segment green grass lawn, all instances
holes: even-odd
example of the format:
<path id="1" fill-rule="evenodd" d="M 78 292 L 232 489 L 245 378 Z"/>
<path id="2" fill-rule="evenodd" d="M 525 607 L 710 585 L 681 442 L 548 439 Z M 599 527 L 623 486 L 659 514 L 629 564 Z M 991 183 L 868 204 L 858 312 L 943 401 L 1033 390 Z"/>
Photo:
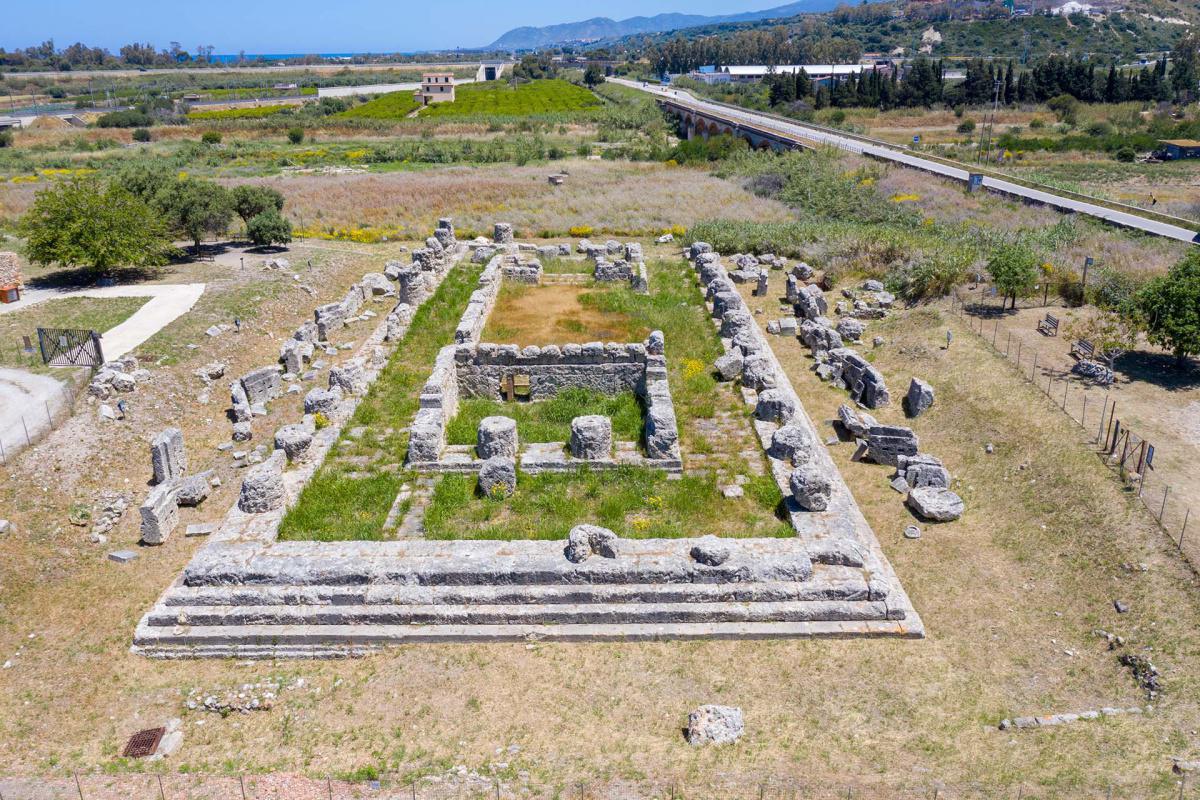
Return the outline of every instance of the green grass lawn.
<path id="1" fill-rule="evenodd" d="M 415 98 L 413 91 L 399 91 L 386 94 L 336 115 L 341 118 L 360 119 L 393 120 L 402 119 L 422 106 Z"/>
<path id="2" fill-rule="evenodd" d="M 402 483 L 413 475 L 394 471 L 394 466 L 404 462 L 407 446 L 407 433 L 395 430 L 408 424 L 418 408 L 419 391 L 427 378 L 438 350 L 453 341 L 453 332 L 484 265 L 460 264 L 448 274 L 434 295 L 418 309 L 408 333 L 399 344 L 387 366 L 357 408 L 344 430 L 365 425 L 373 433 L 356 440 L 343 436 L 285 516 L 280 526 L 279 540 L 366 540 L 382 538 L 383 524 Z M 369 457 L 371 464 L 349 468 L 338 458 L 344 455 Z"/>
<path id="3" fill-rule="evenodd" d="M 725 536 L 794 536 L 779 512 L 782 496 L 769 475 L 749 478 L 743 500 L 724 500 L 714 473 L 670 479 L 661 471 L 629 467 L 602 473 L 582 472 L 519 476 L 517 494 L 502 501 L 476 496 L 476 475 L 440 476 L 425 521 L 428 538 L 564 538 L 572 525 L 586 521 L 608 526 L 624 537 L 674 537 L 713 534 Z M 383 523 L 402 482 L 414 482 L 416 474 L 395 468 L 406 457 L 407 433 L 401 430 L 417 411 L 419 390 L 428 376 L 438 349 L 448 343 L 483 266 L 461 264 L 447 277 L 435 295 L 418 310 L 414 324 L 346 427 L 366 426 L 368 432 L 357 439 L 343 437 L 282 521 L 280 540 L 367 540 L 383 538 Z M 687 262 L 663 261 L 649 264 L 650 295 L 614 290 L 587 292 L 588 302 L 600 311 L 622 315 L 635 325 L 664 331 L 670 383 L 685 451 L 718 454 L 715 464 L 729 475 L 752 473 L 735 448 L 691 432 L 691 421 L 720 414 L 749 414 L 730 386 L 716 382 L 710 363 L 723 351 Z M 618 438 L 640 438 L 641 411 L 633 397 L 599 397 L 584 392 L 528 405 L 466 400 L 447 431 L 450 443 L 474 444 L 478 419 L 497 412 L 517 419 L 521 437 L 527 441 L 566 441 L 571 417 L 590 412 L 612 414 Z M 348 466 L 342 456 L 367 456 L 369 463 Z"/>
<path id="4" fill-rule="evenodd" d="M 451 117 L 476 115 L 511 116 L 523 116 L 584 111 L 600 107 L 601 102 L 591 91 L 566 81 L 556 79 L 552 80 L 537 80 L 515 87 L 500 81 L 457 86 L 455 102 L 433 104 L 421 110 L 420 117 Z"/>
<path id="5" fill-rule="evenodd" d="M 664 472 L 643 468 L 625 467 L 609 472 L 518 474 L 518 491 L 507 500 L 478 496 L 476 475 L 444 475 L 438 483 L 425 518 L 426 539 L 564 539 L 573 525 L 584 523 L 600 524 L 627 538 L 679 538 L 711 534 L 730 537 L 792 537 L 795 531 L 776 514 L 783 500 L 770 476 L 755 477 L 745 486 L 746 498 L 735 505 L 720 498 L 714 475 L 685 476 L 679 480 L 669 480 Z"/>
<path id="6" fill-rule="evenodd" d="M 31 359 L 22 353 L 22 336 L 28 336 L 37 348 L 37 327 L 107 331 L 129 318 L 149 300 L 145 297 L 121 297 L 103 298 L 70 297 L 46 301 L 22 310 L 0 315 L 0 363 L 8 365 L 27 365 Z"/>
<path id="7" fill-rule="evenodd" d="M 506 402 L 483 399 L 467 399 L 460 402 L 458 412 L 447 427 L 447 443 L 455 445 L 476 444 L 479 421 L 488 416 L 507 416 L 516 420 L 519 442 L 566 442 L 570 435 L 570 424 L 574 417 L 597 414 L 612 418 L 614 438 L 623 441 L 641 441 L 643 425 L 643 411 L 633 391 L 611 396 L 580 388 L 566 389 L 553 398 L 535 402 Z"/>

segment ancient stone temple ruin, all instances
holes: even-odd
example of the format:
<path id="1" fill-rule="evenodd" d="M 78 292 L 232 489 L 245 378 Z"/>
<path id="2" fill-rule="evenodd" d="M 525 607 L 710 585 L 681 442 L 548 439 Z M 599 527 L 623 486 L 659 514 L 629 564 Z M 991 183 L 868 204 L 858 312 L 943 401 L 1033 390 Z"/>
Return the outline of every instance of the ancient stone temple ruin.
<path id="1" fill-rule="evenodd" d="M 326 657 L 364 654 L 388 644 L 449 641 L 602 640 L 826 636 L 922 637 L 923 625 L 787 377 L 718 256 L 703 246 L 687 252 L 700 282 L 693 301 L 706 309 L 726 351 L 715 368 L 723 378 L 737 381 L 768 474 L 780 489 L 793 537 L 719 538 L 702 529 L 676 539 L 627 539 L 595 524 L 577 524 L 566 540 L 492 540 L 278 541 L 279 522 L 328 453 L 361 398 L 385 367 L 389 350 L 402 341 L 417 309 L 432 296 L 448 271 L 464 267 L 469 247 L 453 238 L 452 227 L 413 255 L 413 265 L 388 265 L 385 289 L 400 302 L 351 355 L 354 392 L 338 386 L 304 404 L 305 418 L 276 435 L 277 451 L 248 474 L 239 497 L 216 532 L 137 625 L 133 651 L 152 657 Z M 521 491 L 521 475 L 545 471 L 605 470 L 630 462 L 671 475 L 684 465 L 668 374 L 673 344 L 656 331 L 643 341 L 526 347 L 480 341 L 503 281 L 542 281 L 535 247 L 516 241 L 512 226 L 497 224 L 494 238 L 471 243 L 485 266 L 453 338 L 433 359 L 415 417 L 395 423 L 410 426 L 406 468 L 435 479 L 447 472 L 477 474 L 479 491 L 497 498 Z M 508 398 L 519 377 L 534 404 L 570 386 L 637 394 L 645 416 L 642 442 L 614 441 L 611 419 L 593 414 L 576 417 L 566 442 L 521 442 L 514 419 L 498 413 L 480 421 L 474 446 L 447 446 L 445 429 L 464 397 Z M 639 248 L 585 250 L 579 271 L 618 275 L 631 292 L 650 289 Z M 936 465 L 915 462 L 899 452 L 897 463 L 914 476 L 932 474 Z M 327 425 L 311 425 L 318 405 Z"/>

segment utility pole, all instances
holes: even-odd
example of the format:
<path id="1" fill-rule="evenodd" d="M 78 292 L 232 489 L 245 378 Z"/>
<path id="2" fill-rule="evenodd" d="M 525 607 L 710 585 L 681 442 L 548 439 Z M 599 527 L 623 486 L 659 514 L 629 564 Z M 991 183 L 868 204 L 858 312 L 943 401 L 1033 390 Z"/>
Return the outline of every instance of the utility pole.
<path id="1" fill-rule="evenodd" d="M 992 110 L 984 131 L 981 135 L 980 140 L 979 152 L 977 155 L 977 161 L 981 160 L 986 161 L 990 160 L 990 153 L 992 136 L 995 118 L 998 108 L 998 102 L 1002 83 L 999 79 L 994 82 L 994 97 Z"/>

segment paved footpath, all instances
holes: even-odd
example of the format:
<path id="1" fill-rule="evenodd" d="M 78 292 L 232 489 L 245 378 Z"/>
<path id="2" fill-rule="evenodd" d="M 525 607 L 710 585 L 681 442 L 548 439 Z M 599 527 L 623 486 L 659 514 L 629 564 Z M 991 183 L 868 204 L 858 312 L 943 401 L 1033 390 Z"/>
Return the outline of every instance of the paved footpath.
<path id="1" fill-rule="evenodd" d="M 149 297 L 149 301 L 126 320 L 102 334 L 102 347 L 106 360 L 112 360 L 132 351 L 159 331 L 192 308 L 204 292 L 205 283 L 187 284 L 153 284 L 99 287 L 73 290 L 35 289 L 24 292 L 19 302 L 0 306 L 0 314 L 13 312 L 47 300 L 71 297 L 109 298 L 114 297 Z"/>
<path id="2" fill-rule="evenodd" d="M 727 120 L 743 127 L 804 140 L 808 143 L 826 144 L 851 152 L 863 154 L 896 162 L 963 182 L 967 182 L 968 170 L 924 158 L 895 147 L 863 141 L 859 138 L 841 135 L 829 130 L 781 120 L 752 111 L 736 109 L 700 99 L 686 91 L 645 84 L 640 82 L 617 79 L 613 82 L 658 96 L 706 115 Z M 1083 213 L 1122 226 L 1181 241 L 1200 244 L 1200 233 L 1177 225 L 1055 194 L 1052 189 L 1036 189 L 996 178 L 984 177 L 983 186 L 994 191 L 1040 203 L 1065 211 Z"/>

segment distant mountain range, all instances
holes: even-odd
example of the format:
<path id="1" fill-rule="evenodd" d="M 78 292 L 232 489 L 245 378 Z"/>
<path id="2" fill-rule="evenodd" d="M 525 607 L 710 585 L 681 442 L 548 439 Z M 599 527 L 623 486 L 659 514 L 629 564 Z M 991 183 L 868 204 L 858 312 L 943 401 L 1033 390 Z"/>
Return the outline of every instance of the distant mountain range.
<path id="1" fill-rule="evenodd" d="M 800 0 L 792 3 L 760 11 L 714 16 L 678 13 L 664 13 L 649 17 L 639 16 L 618 21 L 604 17 L 597 17 L 584 21 L 558 24 L 541 27 L 524 26 L 507 31 L 486 49 L 513 50 L 532 49 L 576 42 L 586 42 L 613 39 L 636 34 L 659 33 L 684 28 L 718 23 L 745 22 L 794 16 L 799 14 L 829 11 L 839 5 L 839 0 Z"/>

